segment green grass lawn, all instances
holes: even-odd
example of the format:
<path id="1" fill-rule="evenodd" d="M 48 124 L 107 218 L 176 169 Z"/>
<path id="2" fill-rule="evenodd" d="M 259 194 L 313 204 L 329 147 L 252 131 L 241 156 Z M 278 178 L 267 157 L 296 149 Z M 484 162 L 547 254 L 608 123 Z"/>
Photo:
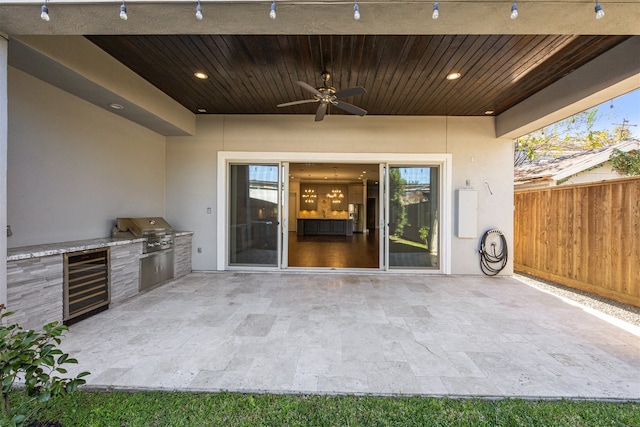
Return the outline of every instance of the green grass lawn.
<path id="1" fill-rule="evenodd" d="M 379 397 L 253 394 L 165 392 L 91 392 L 79 391 L 65 398 L 49 402 L 39 411 L 37 419 L 41 421 L 58 421 L 65 427 L 109 426 L 113 427 L 154 426 L 170 427 L 187 426 L 424 426 L 640 426 L 640 403 L 625 403 L 578 401 L 528 401 L 517 399 L 496 400 L 458 399 L 411 397 Z"/>
<path id="2" fill-rule="evenodd" d="M 389 239 L 391 242 L 396 244 L 400 249 L 402 244 L 407 247 L 406 251 L 411 252 L 415 252 L 415 249 L 410 248 L 417 248 L 422 250 L 426 252 L 427 248 L 426 244 L 412 241 L 408 240 L 398 237 L 394 236 L 390 236 Z M 395 252 L 402 252 L 402 250 L 395 250 Z"/>

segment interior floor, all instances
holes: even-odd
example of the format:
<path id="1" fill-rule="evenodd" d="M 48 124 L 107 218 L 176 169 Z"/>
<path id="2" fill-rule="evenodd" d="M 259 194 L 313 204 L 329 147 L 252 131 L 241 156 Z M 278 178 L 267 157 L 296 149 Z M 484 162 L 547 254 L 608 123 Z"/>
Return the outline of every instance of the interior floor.
<path id="1" fill-rule="evenodd" d="M 290 232 L 288 244 L 288 266 L 293 267 L 353 268 L 379 268 L 379 237 L 377 232 L 363 233 L 355 233 L 351 236 L 297 236 L 295 232 Z"/>

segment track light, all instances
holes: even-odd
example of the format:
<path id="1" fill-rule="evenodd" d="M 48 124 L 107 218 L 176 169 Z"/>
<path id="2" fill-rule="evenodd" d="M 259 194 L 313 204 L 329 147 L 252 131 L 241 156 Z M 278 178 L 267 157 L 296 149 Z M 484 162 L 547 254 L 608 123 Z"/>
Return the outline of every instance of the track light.
<path id="1" fill-rule="evenodd" d="M 122 1 L 122 5 L 120 7 L 120 13 L 119 15 L 120 19 L 124 20 L 125 21 L 128 19 L 127 10 L 124 0 Z"/>
<path id="2" fill-rule="evenodd" d="M 41 12 L 40 16 L 43 21 L 50 21 L 50 17 L 48 13 L 48 8 L 46 5 L 46 0 L 45 2 L 41 8 Z"/>
<path id="3" fill-rule="evenodd" d="M 356 0 L 354 7 L 354 16 L 353 14 L 354 20 L 360 20 L 360 16 L 359 7 Z"/>
<path id="4" fill-rule="evenodd" d="M 201 20 L 203 19 L 202 6 L 201 8 L 200 0 L 198 0 L 196 8 L 196 12 L 195 15 L 196 19 L 200 21 Z"/>
<path id="5" fill-rule="evenodd" d="M 603 9 L 597 0 L 596 0 L 596 4 L 595 9 L 596 19 L 600 19 L 604 17 L 605 15 L 605 13 Z"/>
<path id="6" fill-rule="evenodd" d="M 515 0 L 511 8 L 511 12 L 510 19 L 514 20 L 515 19 L 518 17 L 518 8 L 516 3 Z"/>
<path id="7" fill-rule="evenodd" d="M 356 0 L 354 7 L 354 16 L 353 14 L 354 20 L 360 20 L 360 16 L 359 7 Z"/>
<path id="8" fill-rule="evenodd" d="M 275 0 L 274 0 L 271 5 L 269 15 L 270 18 L 275 20 L 276 18 L 276 5 Z"/>
<path id="9" fill-rule="evenodd" d="M 435 20 L 439 18 L 439 4 L 440 3 L 436 2 L 433 4 L 433 8 L 432 19 L 434 19 Z"/>

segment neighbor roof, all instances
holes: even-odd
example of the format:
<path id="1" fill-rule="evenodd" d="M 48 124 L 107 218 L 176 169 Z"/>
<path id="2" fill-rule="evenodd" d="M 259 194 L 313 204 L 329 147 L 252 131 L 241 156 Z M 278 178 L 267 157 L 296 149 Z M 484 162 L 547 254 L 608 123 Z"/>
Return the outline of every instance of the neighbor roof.
<path id="1" fill-rule="evenodd" d="M 537 182 L 548 181 L 557 182 L 607 162 L 615 149 L 626 152 L 640 149 L 640 141 L 634 139 L 623 141 L 595 150 L 590 150 L 552 159 L 543 159 L 522 165 L 515 168 L 514 173 L 514 184 L 515 186 Z"/>

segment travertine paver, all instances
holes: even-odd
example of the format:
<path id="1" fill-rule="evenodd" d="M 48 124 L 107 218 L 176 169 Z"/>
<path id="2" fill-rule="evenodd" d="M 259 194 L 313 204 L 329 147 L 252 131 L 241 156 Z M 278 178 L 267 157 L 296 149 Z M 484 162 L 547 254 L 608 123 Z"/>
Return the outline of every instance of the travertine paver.
<path id="1" fill-rule="evenodd" d="M 102 313 L 71 326 L 62 346 L 81 362 L 73 371 L 89 370 L 88 385 L 98 387 L 215 391 L 219 390 L 312 393 L 349 393 L 640 399 L 640 338 L 563 301 L 508 277 L 496 277 L 333 274 L 225 273 L 194 273 L 133 298 Z"/>

